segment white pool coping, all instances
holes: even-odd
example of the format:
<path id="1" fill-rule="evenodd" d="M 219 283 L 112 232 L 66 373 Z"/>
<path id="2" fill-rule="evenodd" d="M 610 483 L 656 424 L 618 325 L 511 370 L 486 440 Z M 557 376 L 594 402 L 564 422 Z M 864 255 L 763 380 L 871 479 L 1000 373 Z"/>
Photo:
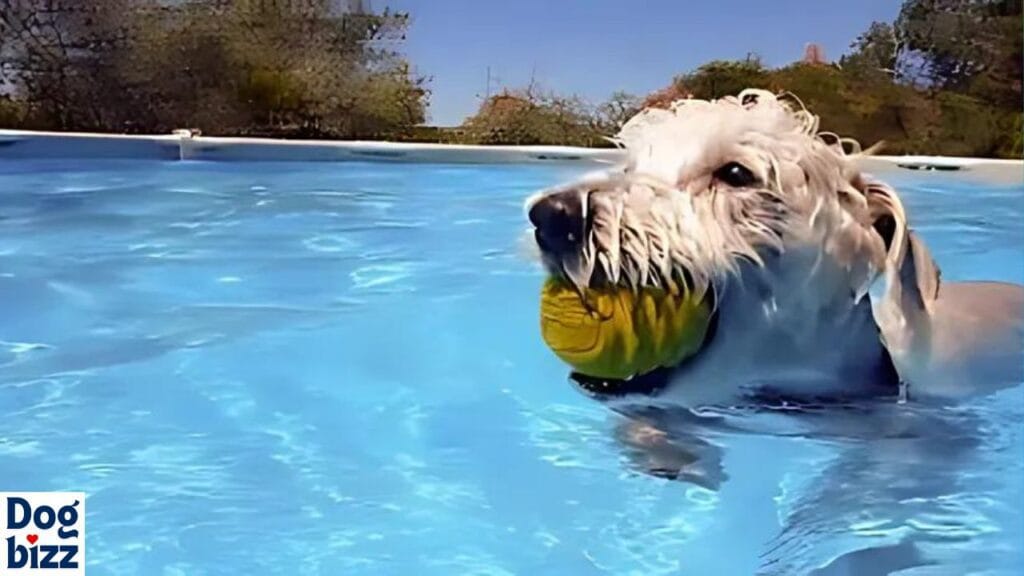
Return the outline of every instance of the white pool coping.
<path id="1" fill-rule="evenodd" d="M 489 146 L 371 141 L 292 140 L 257 138 L 236 138 L 195 136 L 184 130 L 167 135 L 131 135 L 0 130 L 0 159 L 79 159 L 104 158 L 215 161 L 368 161 L 487 164 L 509 164 L 561 162 L 605 164 L 614 163 L 622 159 L 622 152 L 614 149 L 596 149 L 560 146 Z M 872 156 L 859 160 L 863 170 L 876 173 L 911 170 L 939 177 L 952 174 L 995 184 L 1024 184 L 1024 161 L 940 156 Z"/>

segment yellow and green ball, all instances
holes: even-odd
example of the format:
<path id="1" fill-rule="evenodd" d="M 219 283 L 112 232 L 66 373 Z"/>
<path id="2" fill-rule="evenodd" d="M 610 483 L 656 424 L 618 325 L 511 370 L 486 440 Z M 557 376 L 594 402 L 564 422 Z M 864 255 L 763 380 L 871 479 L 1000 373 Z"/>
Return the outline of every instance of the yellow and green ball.
<path id="1" fill-rule="evenodd" d="M 557 356 L 580 373 L 592 377 L 612 379 L 625 379 L 663 367 L 673 367 L 697 353 L 703 344 L 712 316 L 711 304 L 703 296 L 685 290 L 675 294 L 659 288 L 647 287 L 635 291 L 627 287 L 615 286 L 583 289 L 582 294 L 560 279 L 549 278 L 543 286 L 541 298 L 541 328 L 543 339 Z"/>

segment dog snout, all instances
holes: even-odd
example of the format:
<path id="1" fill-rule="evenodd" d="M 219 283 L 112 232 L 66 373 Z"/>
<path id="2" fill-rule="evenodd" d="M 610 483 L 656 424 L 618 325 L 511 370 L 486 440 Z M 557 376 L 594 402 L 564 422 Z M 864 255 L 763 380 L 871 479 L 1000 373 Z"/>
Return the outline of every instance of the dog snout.
<path id="1" fill-rule="evenodd" d="M 584 231 L 584 211 L 580 193 L 574 189 L 550 194 L 540 199 L 529 209 L 528 218 L 535 228 L 535 236 L 538 244 L 542 250 L 562 254 L 573 250 L 580 244 Z"/>

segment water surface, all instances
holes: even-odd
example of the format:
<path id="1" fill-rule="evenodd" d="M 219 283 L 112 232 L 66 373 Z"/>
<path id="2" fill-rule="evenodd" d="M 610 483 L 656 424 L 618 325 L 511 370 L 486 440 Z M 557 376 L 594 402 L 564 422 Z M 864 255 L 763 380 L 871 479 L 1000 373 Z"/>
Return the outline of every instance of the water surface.
<path id="1" fill-rule="evenodd" d="M 570 166 L 480 166 L 102 161 L 0 161 L 0 490 L 86 490 L 89 574 L 199 575 L 216 574 L 805 574 L 875 574 L 862 564 L 906 569 L 903 575 L 1016 574 L 1024 561 L 1021 389 L 951 411 L 882 405 L 871 414 L 887 433 L 823 436 L 799 433 L 804 424 L 783 424 L 781 433 L 714 435 L 726 479 L 717 491 L 638 473 L 613 435 L 619 419 L 566 384 L 566 370 L 539 340 L 537 309 L 542 272 L 521 254 L 522 202 L 529 193 L 581 173 Z M 948 280 L 978 278 L 1024 282 L 1023 188 L 984 187 L 944 174 L 907 173 L 892 176 Z"/>

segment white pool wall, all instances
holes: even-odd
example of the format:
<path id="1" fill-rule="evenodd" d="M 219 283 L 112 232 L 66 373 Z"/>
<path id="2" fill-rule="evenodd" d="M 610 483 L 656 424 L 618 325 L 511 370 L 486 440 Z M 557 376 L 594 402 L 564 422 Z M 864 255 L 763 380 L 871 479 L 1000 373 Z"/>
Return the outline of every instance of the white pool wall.
<path id="1" fill-rule="evenodd" d="M 614 163 L 622 159 L 622 152 L 614 149 L 597 149 L 555 146 L 487 146 L 365 141 L 292 140 L 253 138 L 230 138 L 195 136 L 185 130 L 169 135 L 126 135 L 0 130 L 0 158 L 15 159 L 65 158 L 70 159 L 108 158 L 213 161 L 372 161 L 485 164 L 570 162 L 596 164 Z M 1024 161 L 936 156 L 874 156 L 861 159 L 862 170 L 879 173 L 902 169 L 933 172 L 937 175 L 949 174 L 1001 184 L 1024 184 Z"/>

